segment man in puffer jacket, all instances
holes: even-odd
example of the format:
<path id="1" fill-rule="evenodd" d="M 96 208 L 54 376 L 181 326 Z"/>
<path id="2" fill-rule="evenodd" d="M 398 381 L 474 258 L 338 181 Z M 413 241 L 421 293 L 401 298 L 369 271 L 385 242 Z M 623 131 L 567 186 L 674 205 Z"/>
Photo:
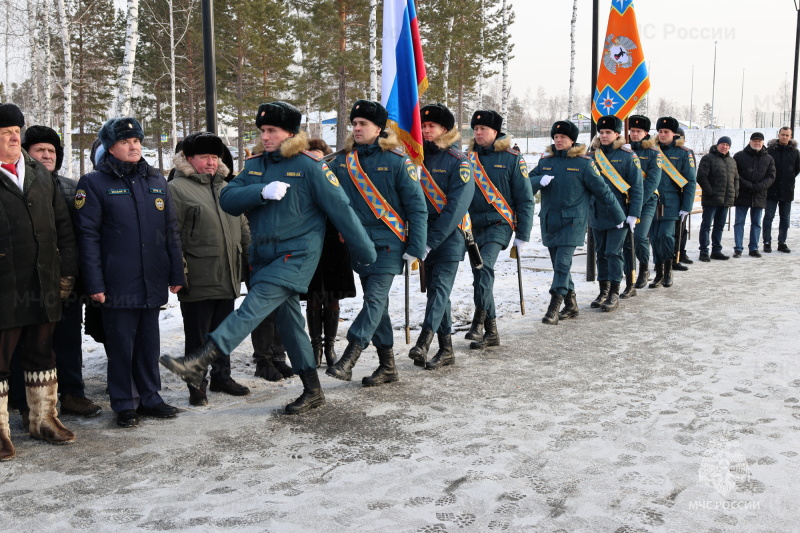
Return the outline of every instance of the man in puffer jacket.
<path id="1" fill-rule="evenodd" d="M 734 258 L 741 257 L 743 249 L 743 236 L 745 219 L 749 209 L 751 222 L 749 247 L 749 255 L 753 257 L 761 257 L 758 246 L 761 229 L 761 221 L 766 202 L 767 190 L 775 180 L 776 173 L 774 161 L 772 157 L 764 146 L 764 137 L 762 133 L 756 132 L 751 135 L 749 146 L 734 155 L 739 175 L 739 189 L 737 197 L 734 203 L 736 207 L 734 233 Z"/>
<path id="2" fill-rule="evenodd" d="M 763 222 L 763 231 L 764 252 L 770 253 L 772 249 L 771 244 L 771 228 L 776 209 L 779 213 L 778 252 L 790 253 L 786 241 L 790 220 L 791 205 L 794 198 L 794 193 L 796 176 L 800 173 L 800 152 L 797 147 L 797 142 L 792 139 L 792 130 L 788 127 L 784 127 L 779 131 L 778 138 L 768 142 L 768 151 L 775 161 L 776 173 L 776 180 L 767 192 L 766 207 Z"/>
<path id="3" fill-rule="evenodd" d="M 702 190 L 702 203 L 703 211 L 699 239 L 700 261 L 708 262 L 712 259 L 726 260 L 730 257 L 722 253 L 721 237 L 726 220 L 728 208 L 732 206 L 738 193 L 739 186 L 738 173 L 736 163 L 729 153 L 732 140 L 726 136 L 721 136 L 718 141 L 700 161 L 697 174 L 697 184 Z M 712 251 L 709 256 L 709 236 L 711 232 Z M 710 231 L 713 223 L 713 232 Z"/>

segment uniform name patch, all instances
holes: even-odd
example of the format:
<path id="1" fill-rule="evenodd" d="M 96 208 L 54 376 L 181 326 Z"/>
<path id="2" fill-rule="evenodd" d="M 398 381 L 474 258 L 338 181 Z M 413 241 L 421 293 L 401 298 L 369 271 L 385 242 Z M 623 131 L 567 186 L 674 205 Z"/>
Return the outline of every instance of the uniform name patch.
<path id="1" fill-rule="evenodd" d="M 378 167 L 377 166 L 376 171 L 380 171 L 387 172 L 389 171 L 389 167 L 385 167 L 385 166 L 383 167 Z"/>
<path id="2" fill-rule="evenodd" d="M 107 192 L 108 195 L 127 195 L 131 194 L 129 189 L 125 188 L 123 189 L 109 189 Z"/>
<path id="3" fill-rule="evenodd" d="M 262 172 L 258 171 L 249 170 L 248 173 L 250 175 L 262 176 L 263 174 Z"/>
<path id="4" fill-rule="evenodd" d="M 447 170 L 445 169 L 438 169 L 436 168 L 431 170 L 432 173 L 443 173 L 441 174 L 447 173 Z"/>
<path id="5" fill-rule="evenodd" d="M 305 175 L 303 171 L 288 171 L 285 173 L 285 177 L 304 177 L 304 175 Z"/>
<path id="6" fill-rule="evenodd" d="M 154 194 L 166 194 L 165 189 L 157 188 L 150 188 L 149 191 Z"/>
<path id="7" fill-rule="evenodd" d="M 553 170 L 552 169 L 552 167 L 542 167 L 542 170 L 549 171 Z"/>
<path id="8" fill-rule="evenodd" d="M 505 169 L 506 167 L 507 166 L 500 164 L 496 164 L 492 166 L 494 167 L 492 168 Z"/>
<path id="9" fill-rule="evenodd" d="M 580 172 L 580 169 L 576 168 L 572 168 L 568 167 L 567 170 L 570 171 Z"/>

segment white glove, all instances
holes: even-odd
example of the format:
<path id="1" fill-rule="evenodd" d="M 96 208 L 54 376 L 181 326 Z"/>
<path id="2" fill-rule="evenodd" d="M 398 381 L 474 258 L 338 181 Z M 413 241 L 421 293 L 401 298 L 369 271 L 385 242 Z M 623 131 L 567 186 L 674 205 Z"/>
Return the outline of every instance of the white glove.
<path id="1" fill-rule="evenodd" d="M 431 248 L 430 247 L 426 245 L 426 249 L 424 255 L 423 253 L 422 261 L 425 261 L 431 250 Z"/>
<path id="2" fill-rule="evenodd" d="M 625 223 L 625 221 L 621 222 L 620 224 L 616 225 L 617 230 L 618 229 L 622 229 L 624 227 Z"/>
<path id="3" fill-rule="evenodd" d="M 402 257 L 410 266 L 415 260 L 416 262 L 417 258 L 408 254 L 409 253 L 404 253 Z"/>
<path id="4" fill-rule="evenodd" d="M 268 200 L 278 200 L 282 199 L 285 195 L 290 185 L 284 182 L 277 181 L 268 184 L 263 188 L 261 194 L 263 199 Z"/>
<path id="5" fill-rule="evenodd" d="M 630 227 L 631 231 L 633 231 L 636 225 L 637 219 L 637 217 L 629 216 L 628 216 L 625 221 Z"/>
<path id="6" fill-rule="evenodd" d="M 688 212 L 681 210 L 679 213 L 681 221 L 685 220 L 684 219 L 688 214 Z"/>
<path id="7" fill-rule="evenodd" d="M 624 148 L 628 150 L 631 150 L 631 145 L 628 143 L 627 143 L 623 145 L 623 149 Z"/>
<path id="8" fill-rule="evenodd" d="M 540 185 L 543 187 L 547 186 L 554 178 L 554 176 L 550 175 L 545 175 L 541 177 L 540 181 Z"/>
<path id="9" fill-rule="evenodd" d="M 523 248 L 526 243 L 526 241 L 524 241 L 518 238 L 514 238 L 514 245 L 517 249 L 517 253 L 521 253 Z"/>

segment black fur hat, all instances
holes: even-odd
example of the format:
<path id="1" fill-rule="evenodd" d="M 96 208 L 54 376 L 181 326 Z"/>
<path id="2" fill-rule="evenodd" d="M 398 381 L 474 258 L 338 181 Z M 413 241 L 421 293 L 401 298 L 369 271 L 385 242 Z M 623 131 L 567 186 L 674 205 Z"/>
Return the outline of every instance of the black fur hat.
<path id="1" fill-rule="evenodd" d="M 422 122 L 433 122 L 442 126 L 449 131 L 455 126 L 455 118 L 451 111 L 444 105 L 440 103 L 426 105 L 420 110 Z"/>
<path id="2" fill-rule="evenodd" d="M 20 109 L 15 104 L 0 104 L 0 127 L 7 127 L 16 126 L 21 128 L 24 127 L 24 116 Z"/>
<path id="3" fill-rule="evenodd" d="M 289 103 L 281 101 L 275 101 L 268 103 L 264 103 L 259 106 L 255 119 L 256 125 L 259 129 L 264 125 L 279 127 L 291 133 L 295 134 L 299 133 L 302 115 L 298 109 Z"/>
<path id="4" fill-rule="evenodd" d="M 42 143 L 50 144 L 55 147 L 56 155 L 56 162 L 55 171 L 60 170 L 63 161 L 64 153 L 60 138 L 55 130 L 45 126 L 38 125 L 34 125 L 27 128 L 22 138 L 21 146 L 27 153 L 32 145 Z"/>
<path id="5" fill-rule="evenodd" d="M 503 121 L 503 117 L 498 113 L 492 110 L 479 110 L 474 112 L 471 121 L 470 126 L 473 130 L 478 125 L 486 126 L 495 130 L 501 132 Z"/>
<path id="6" fill-rule="evenodd" d="M 551 139 L 557 134 L 561 134 L 566 135 L 574 142 L 576 142 L 579 134 L 579 130 L 577 126 L 569 120 L 564 120 L 555 122 L 551 128 Z"/>
<path id="7" fill-rule="evenodd" d="M 356 118 L 363 118 L 372 122 L 383 130 L 385 129 L 388 118 L 388 112 L 378 101 L 361 100 L 357 100 L 352 107 L 349 117 L 351 123 Z"/>
<path id="8" fill-rule="evenodd" d="M 98 135 L 106 152 L 116 143 L 122 140 L 132 138 L 138 138 L 141 142 L 144 138 L 143 130 L 139 122 L 134 117 L 122 117 L 120 118 L 113 118 L 107 121 L 101 128 Z"/>
<path id="9" fill-rule="evenodd" d="M 189 157 L 201 154 L 212 154 L 222 158 L 224 154 L 224 144 L 218 136 L 210 132 L 199 132 L 188 135 L 183 141 L 182 150 L 185 156 Z"/>
<path id="10" fill-rule="evenodd" d="M 666 116 L 668 117 L 662 117 L 657 120 L 656 126 L 656 130 L 664 129 L 668 129 L 672 131 L 677 134 L 679 128 L 679 124 L 678 120 L 672 117 Z"/>
<path id="11" fill-rule="evenodd" d="M 628 119 L 628 128 L 635 128 L 643 130 L 648 133 L 651 127 L 651 122 L 649 118 L 645 116 L 641 115 L 631 115 Z"/>
<path id="12" fill-rule="evenodd" d="M 623 126 L 623 122 L 617 117 L 612 115 L 602 116 L 597 120 L 597 130 L 606 129 L 612 130 L 618 133 L 622 133 Z"/>

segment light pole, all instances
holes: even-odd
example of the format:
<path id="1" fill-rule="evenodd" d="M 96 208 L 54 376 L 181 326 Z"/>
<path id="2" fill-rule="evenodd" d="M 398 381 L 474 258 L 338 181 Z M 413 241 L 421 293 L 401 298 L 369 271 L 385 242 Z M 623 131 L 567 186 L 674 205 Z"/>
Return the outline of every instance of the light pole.
<path id="1" fill-rule="evenodd" d="M 800 6 L 796 0 L 793 1 L 798 15 L 797 24 L 796 43 L 794 63 L 793 87 L 792 94 L 791 119 L 791 126 L 792 130 L 794 132 L 796 112 L 796 98 L 798 87 L 798 60 L 800 56 Z"/>
<path id="2" fill-rule="evenodd" d="M 715 113 L 714 115 L 715 103 L 715 90 L 716 68 L 717 46 L 717 41 L 715 41 L 714 56 L 713 72 L 712 83 L 712 92 L 711 115 L 711 128 L 714 129 L 715 123 L 714 119 Z"/>

